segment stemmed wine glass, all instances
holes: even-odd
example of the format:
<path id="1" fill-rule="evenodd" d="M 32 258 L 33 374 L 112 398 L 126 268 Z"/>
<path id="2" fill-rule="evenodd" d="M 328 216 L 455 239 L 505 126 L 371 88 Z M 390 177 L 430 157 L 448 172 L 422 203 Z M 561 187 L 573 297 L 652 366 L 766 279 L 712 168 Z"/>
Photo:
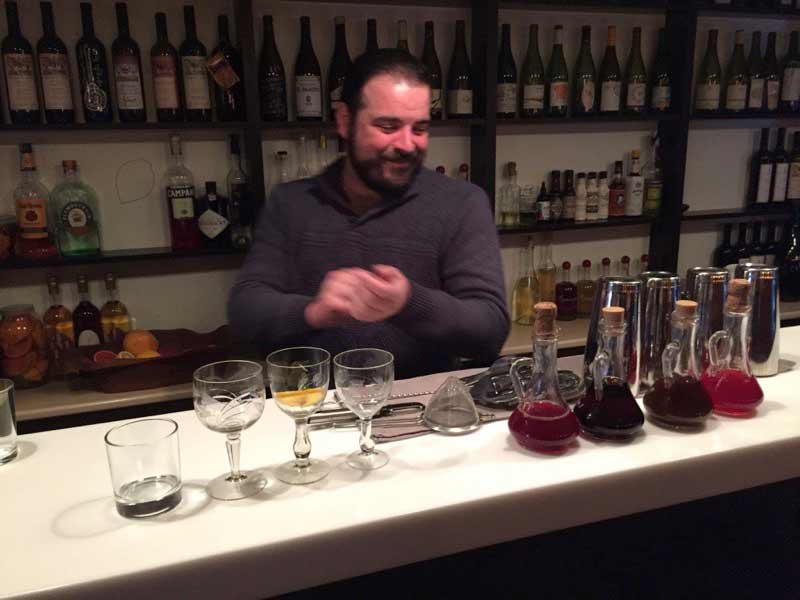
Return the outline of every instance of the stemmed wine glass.
<path id="1" fill-rule="evenodd" d="M 194 409 L 199 419 L 210 430 L 227 434 L 226 446 L 230 465 L 230 473 L 219 476 L 208 484 L 209 495 L 220 500 L 232 500 L 244 498 L 258 493 L 267 484 L 264 475 L 258 471 L 241 471 L 239 467 L 241 433 L 256 422 L 261 416 L 265 407 L 266 397 L 261 365 L 255 362 L 240 360 L 228 360 L 209 364 L 195 370 L 193 380 Z"/>
<path id="2" fill-rule="evenodd" d="M 337 391 L 344 405 L 359 417 L 360 433 L 360 450 L 348 455 L 347 464 L 355 469 L 366 470 L 377 469 L 387 464 L 390 459 L 386 453 L 376 449 L 371 436 L 372 418 L 386 402 L 390 395 L 394 378 L 394 359 L 392 354 L 381 349 L 368 348 L 346 351 L 334 356 L 334 374 Z"/>
<path id="3" fill-rule="evenodd" d="M 295 421 L 296 430 L 293 448 L 296 460 L 285 463 L 276 469 L 276 475 L 280 481 L 291 484 L 305 484 L 317 481 L 328 475 L 330 468 L 326 462 L 309 458 L 311 446 L 308 434 L 308 418 L 318 410 L 326 396 L 329 381 L 330 361 L 330 354 L 323 349 L 311 347 L 295 347 L 275 351 L 267 357 L 267 366 L 270 389 L 277 406 Z"/>

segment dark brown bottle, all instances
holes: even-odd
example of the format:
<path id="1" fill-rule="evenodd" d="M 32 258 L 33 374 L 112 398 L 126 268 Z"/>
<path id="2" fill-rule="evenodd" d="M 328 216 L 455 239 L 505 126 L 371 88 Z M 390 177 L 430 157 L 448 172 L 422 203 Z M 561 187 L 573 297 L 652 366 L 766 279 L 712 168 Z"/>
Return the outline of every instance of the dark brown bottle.
<path id="1" fill-rule="evenodd" d="M 230 43 L 228 17 L 224 15 L 218 15 L 218 45 L 212 50 L 208 65 L 208 69 L 212 76 L 216 107 L 217 117 L 222 122 L 244 121 L 246 117 L 246 111 L 243 66 L 241 52 Z"/>
<path id="2" fill-rule="evenodd" d="M 82 99 L 84 118 L 85 122 L 111 122 L 113 118 L 113 112 L 111 106 L 110 81 L 105 47 L 96 36 L 94 30 L 92 11 L 92 4 L 83 1 L 80 5 L 83 33 L 76 46 L 76 60 L 78 65 L 80 85 L 79 92 Z"/>
<path id="3" fill-rule="evenodd" d="M 263 121 L 284 122 L 288 119 L 286 85 L 286 77 L 282 61 L 276 44 L 273 26 L 273 19 L 271 15 L 263 15 L 263 36 L 262 49 L 259 64 L 259 83 L 261 114 Z"/>
<path id="4" fill-rule="evenodd" d="M 295 98 L 296 120 L 301 121 L 321 121 L 323 112 L 322 99 L 321 69 L 313 48 L 310 29 L 310 18 L 305 16 L 300 18 L 301 26 L 301 42 L 294 68 L 295 86 Z"/>
<path id="5" fill-rule="evenodd" d="M 120 2 L 115 4 L 118 29 L 118 35 L 112 45 L 112 61 L 114 74 L 118 114 L 120 122 L 142 122 L 146 121 L 145 97 L 144 93 L 140 50 L 138 45 L 130 35 L 128 17 L 126 4 Z"/>
<path id="6" fill-rule="evenodd" d="M 455 43 L 448 74 L 447 98 L 448 118 L 471 118 L 474 112 L 473 95 L 473 87 L 469 57 L 466 49 L 465 36 L 465 22 L 461 20 L 456 20 L 456 34 Z"/>
<path id="7" fill-rule="evenodd" d="M 515 118 L 517 102 L 517 71 L 510 44 L 510 24 L 503 24 L 500 49 L 498 54 L 497 75 L 497 89 L 496 96 L 497 100 L 496 113 L 498 118 Z"/>
<path id="8" fill-rule="evenodd" d="M 328 85 L 329 113 L 331 121 L 335 119 L 335 114 L 336 106 L 341 99 L 343 85 L 346 76 L 352 64 L 347 48 L 345 24 L 344 17 L 335 17 L 335 43 L 334 50 L 328 72 Z"/>
<path id="9" fill-rule="evenodd" d="M 190 5 L 184 5 L 185 40 L 180 47 L 182 95 L 185 103 L 185 116 L 188 121 L 199 122 L 210 122 L 212 115 L 210 90 L 206 66 L 207 54 L 206 48 L 197 38 L 194 7 Z"/>
<path id="10" fill-rule="evenodd" d="M 41 119 L 35 74 L 33 49 L 28 40 L 21 33 L 16 2 L 5 2 L 8 30 L 8 35 L 2 40 L 2 52 L 8 97 L 8 107 L 12 124 L 39 124 Z"/>
<path id="11" fill-rule="evenodd" d="M 442 71 L 435 47 L 434 26 L 433 21 L 425 21 L 425 41 L 421 60 L 427 71 L 431 90 L 431 94 L 430 115 L 431 119 L 441 119 L 443 115 L 442 96 Z"/>
<path id="12" fill-rule="evenodd" d="M 151 69 L 154 87 L 157 121 L 162 122 L 171 122 L 182 121 L 184 117 L 182 107 L 179 88 L 179 70 L 178 53 L 168 40 L 166 16 L 163 12 L 155 13 L 155 21 L 157 36 L 157 41 L 151 51 Z"/>
<path id="13" fill-rule="evenodd" d="M 77 346 L 91 346 L 104 343 L 101 315 L 101 311 L 92 303 L 90 298 L 87 277 L 83 274 L 78 275 L 77 284 L 79 296 L 79 302 L 72 313 L 75 342 Z"/>
<path id="14" fill-rule="evenodd" d="M 40 2 L 42 21 L 43 35 L 37 44 L 37 53 L 42 87 L 46 123 L 61 124 L 73 123 L 75 115 L 71 86 L 68 54 L 66 46 L 56 33 L 51 2 Z"/>
<path id="15" fill-rule="evenodd" d="M 379 48 L 377 36 L 377 24 L 376 19 L 367 19 L 367 36 L 365 49 L 365 53 L 371 53 L 377 51 Z"/>

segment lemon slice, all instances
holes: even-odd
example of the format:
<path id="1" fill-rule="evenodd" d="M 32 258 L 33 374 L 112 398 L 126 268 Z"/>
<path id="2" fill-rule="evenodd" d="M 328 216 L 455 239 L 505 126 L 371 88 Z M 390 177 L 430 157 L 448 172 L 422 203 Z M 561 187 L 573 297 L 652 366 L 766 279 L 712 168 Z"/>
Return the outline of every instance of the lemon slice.
<path id="1" fill-rule="evenodd" d="M 325 391 L 320 387 L 314 387 L 301 390 L 296 390 L 277 392 L 275 396 L 276 401 L 286 406 L 295 407 L 303 407 L 318 404 L 325 397 Z"/>
<path id="2" fill-rule="evenodd" d="M 136 358 L 135 355 L 127 351 L 122 351 L 117 354 L 117 358 L 120 359 L 132 359 Z"/>

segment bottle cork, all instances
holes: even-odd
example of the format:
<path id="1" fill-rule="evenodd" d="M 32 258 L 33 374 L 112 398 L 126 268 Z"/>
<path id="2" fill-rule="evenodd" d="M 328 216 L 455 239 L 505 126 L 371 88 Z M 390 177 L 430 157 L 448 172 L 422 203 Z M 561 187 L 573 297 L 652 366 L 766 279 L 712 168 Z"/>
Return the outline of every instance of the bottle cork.
<path id="1" fill-rule="evenodd" d="M 697 306 L 697 302 L 689 300 L 678 300 L 676 303 L 676 307 L 675 311 L 678 318 L 690 318 L 696 316 Z"/>
<path id="2" fill-rule="evenodd" d="M 618 326 L 624 323 L 625 315 L 625 309 L 622 307 L 611 306 L 602 308 L 602 316 L 607 326 Z"/>
<path id="3" fill-rule="evenodd" d="M 745 279 L 732 279 L 728 286 L 728 293 L 726 301 L 725 309 L 732 312 L 741 312 L 746 311 L 749 307 L 749 293 L 751 285 L 749 281 Z"/>
<path id="4" fill-rule="evenodd" d="M 555 334 L 555 321 L 557 313 L 557 307 L 555 303 L 549 302 L 539 302 L 534 305 L 533 314 L 534 312 L 534 336 L 551 336 Z"/>

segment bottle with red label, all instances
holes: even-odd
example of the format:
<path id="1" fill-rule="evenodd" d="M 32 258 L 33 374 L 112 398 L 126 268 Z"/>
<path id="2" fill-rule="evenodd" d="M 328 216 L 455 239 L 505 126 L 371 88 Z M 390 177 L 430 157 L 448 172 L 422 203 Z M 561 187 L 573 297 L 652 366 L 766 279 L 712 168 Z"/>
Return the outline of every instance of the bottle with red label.
<path id="1" fill-rule="evenodd" d="M 154 90 L 157 118 L 158 122 L 168 122 L 183 121 L 184 115 L 180 96 L 178 75 L 179 71 L 177 50 L 170 43 L 168 37 L 166 16 L 164 12 L 155 13 L 157 41 L 151 50 L 151 68 Z"/>
<path id="2" fill-rule="evenodd" d="M 31 143 L 20 144 L 20 166 L 21 176 L 20 181 L 14 192 L 14 198 L 17 220 L 17 231 L 15 251 L 18 257 L 24 259 L 45 259 L 57 256 L 58 253 L 48 226 L 48 199 L 49 193 L 39 180 L 34 160 Z"/>
<path id="3" fill-rule="evenodd" d="M 69 124 L 74 122 L 75 115 L 70 78 L 69 60 L 66 46 L 56 33 L 51 2 L 40 2 L 42 21 L 43 35 L 37 44 L 37 51 L 43 96 L 45 115 L 47 123 Z"/>
<path id="4" fill-rule="evenodd" d="M 608 216 L 611 217 L 625 216 L 625 180 L 623 174 L 623 161 L 615 161 L 614 177 L 609 187 L 609 193 Z"/>
<path id="5" fill-rule="evenodd" d="M 173 134 L 170 138 L 170 154 L 172 163 L 165 174 L 165 189 L 169 215 L 170 229 L 173 250 L 184 251 L 200 249 L 203 244 L 203 237 L 199 226 L 195 203 L 195 187 L 192 173 L 183 165 L 181 141 L 180 136 Z"/>
<path id="6" fill-rule="evenodd" d="M 142 122 L 146 121 L 145 97 L 144 93 L 140 49 L 135 40 L 131 37 L 126 3 L 118 2 L 115 6 L 117 19 L 118 35 L 112 45 L 113 72 L 114 76 L 118 114 L 121 122 Z"/>
<path id="7" fill-rule="evenodd" d="M 8 30 L 8 35 L 2 40 L 2 54 L 6 85 L 9 112 L 12 124 L 38 124 L 40 120 L 39 102 L 34 67 L 34 56 L 31 44 L 21 33 L 17 6 L 16 2 L 5 2 Z"/>

